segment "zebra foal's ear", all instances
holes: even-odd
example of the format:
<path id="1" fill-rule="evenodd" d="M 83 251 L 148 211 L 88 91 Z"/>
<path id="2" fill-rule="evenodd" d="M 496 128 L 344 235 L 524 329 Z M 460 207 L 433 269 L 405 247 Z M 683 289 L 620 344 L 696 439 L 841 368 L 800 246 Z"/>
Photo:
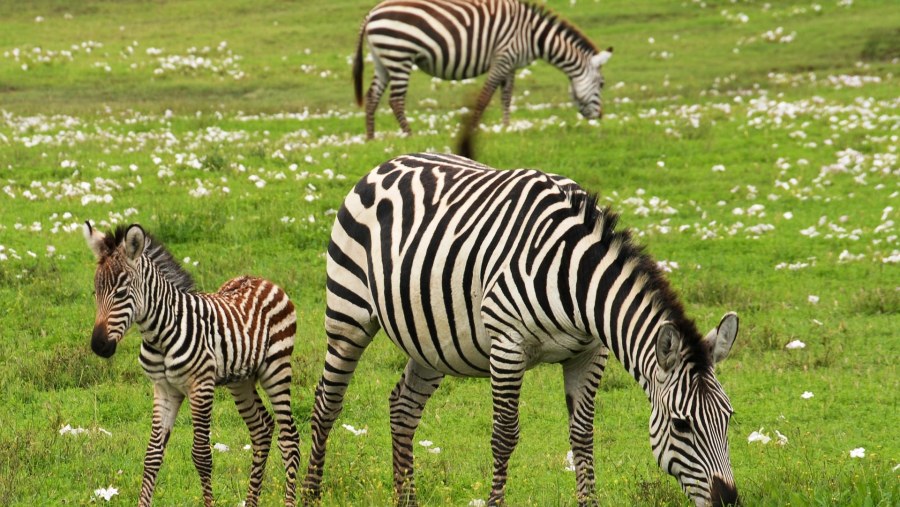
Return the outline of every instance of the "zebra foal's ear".
<path id="1" fill-rule="evenodd" d="M 591 65 L 595 67 L 599 67 L 606 64 L 612 56 L 613 52 L 613 47 L 610 47 L 605 50 L 601 51 L 595 55 L 591 59 Z"/>
<path id="2" fill-rule="evenodd" d="M 146 247 L 149 242 L 145 233 L 141 226 L 137 224 L 132 224 L 126 232 L 125 237 L 124 246 L 126 257 L 132 261 L 136 261 L 143 253 Z"/>
<path id="3" fill-rule="evenodd" d="M 88 246 L 92 251 L 98 260 L 108 253 L 104 241 L 105 237 L 100 231 L 94 230 L 89 221 L 85 221 L 85 224 L 83 228 L 83 233 Z"/>
<path id="4" fill-rule="evenodd" d="M 680 353 L 682 337 L 681 333 L 677 330 L 672 322 L 666 321 L 661 326 L 657 334 L 656 353 L 659 369 L 658 379 L 662 381 L 665 377 L 677 364 L 680 357 Z"/>
<path id="5" fill-rule="evenodd" d="M 734 343 L 739 327 L 739 320 L 735 312 L 728 312 L 721 320 L 717 327 L 709 332 L 705 339 L 708 343 L 714 363 L 719 363 L 727 357 Z"/>

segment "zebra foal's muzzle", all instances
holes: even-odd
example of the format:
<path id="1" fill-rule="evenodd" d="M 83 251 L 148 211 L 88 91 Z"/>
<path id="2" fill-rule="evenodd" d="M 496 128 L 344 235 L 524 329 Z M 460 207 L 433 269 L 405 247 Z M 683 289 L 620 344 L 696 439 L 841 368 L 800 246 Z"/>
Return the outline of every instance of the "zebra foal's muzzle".
<path id="1" fill-rule="evenodd" d="M 92 335 L 91 344 L 93 352 L 99 356 L 106 358 L 110 357 L 115 353 L 117 344 L 116 340 L 111 340 L 107 332 L 105 324 L 99 323 L 95 325 Z"/>

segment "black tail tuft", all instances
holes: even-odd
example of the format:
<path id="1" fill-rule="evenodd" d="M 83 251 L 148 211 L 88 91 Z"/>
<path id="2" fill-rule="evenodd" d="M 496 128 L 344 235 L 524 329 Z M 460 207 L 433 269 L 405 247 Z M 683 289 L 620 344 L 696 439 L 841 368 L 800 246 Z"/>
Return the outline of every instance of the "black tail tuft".
<path id="1" fill-rule="evenodd" d="M 470 110 L 469 112 L 461 116 L 460 127 L 460 132 L 457 141 L 457 148 L 456 153 L 461 156 L 468 158 L 472 160 L 476 160 L 475 156 L 476 148 L 476 136 L 479 128 L 474 117 L 474 113 Z"/>
<path id="2" fill-rule="evenodd" d="M 363 51 L 363 41 L 365 34 L 365 29 L 367 22 L 368 16 L 363 22 L 359 32 L 356 52 L 353 64 L 353 74 L 355 95 L 358 106 L 363 106 L 362 81 L 364 66 Z"/>

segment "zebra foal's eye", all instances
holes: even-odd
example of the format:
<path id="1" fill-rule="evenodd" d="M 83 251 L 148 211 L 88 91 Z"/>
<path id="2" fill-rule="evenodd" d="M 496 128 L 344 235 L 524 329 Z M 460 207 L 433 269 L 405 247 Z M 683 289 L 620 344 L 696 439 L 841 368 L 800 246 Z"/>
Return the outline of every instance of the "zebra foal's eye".
<path id="1" fill-rule="evenodd" d="M 677 418 L 673 418 L 672 421 L 675 430 L 681 433 L 686 433 L 690 432 L 691 428 L 690 422 L 688 420 L 684 419 Z"/>

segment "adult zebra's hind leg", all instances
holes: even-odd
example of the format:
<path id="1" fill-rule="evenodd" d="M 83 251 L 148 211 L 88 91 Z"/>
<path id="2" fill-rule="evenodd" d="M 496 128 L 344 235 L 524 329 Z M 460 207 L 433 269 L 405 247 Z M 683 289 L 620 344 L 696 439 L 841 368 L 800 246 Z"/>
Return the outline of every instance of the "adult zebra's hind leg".
<path id="1" fill-rule="evenodd" d="M 403 507 L 411 507 L 417 505 L 414 477 L 414 458 L 413 443 L 414 435 L 421 419 L 422 412 L 427 401 L 438 387 L 444 376 L 443 374 L 421 365 L 410 359 L 401 378 L 390 395 L 390 420 L 392 437 L 394 485 L 397 504 Z"/>
<path id="2" fill-rule="evenodd" d="M 593 434 L 595 407 L 595 395 L 604 371 L 609 351 L 604 345 L 587 351 L 563 363 L 564 383 L 569 420 L 569 434 L 576 472 L 577 490 L 577 500 L 580 507 L 597 505 L 595 487 Z"/>
<path id="3" fill-rule="evenodd" d="M 272 418 L 265 408 L 257 392 L 254 379 L 241 382 L 227 386 L 234 397 L 238 411 L 245 422 L 250 433 L 253 454 L 248 491 L 245 503 L 246 507 L 255 507 L 258 503 L 258 499 L 263 479 L 267 459 L 270 449 L 274 425 Z"/>
<path id="4" fill-rule="evenodd" d="M 407 93 L 410 74 L 412 69 L 412 61 L 407 62 L 398 62 L 396 66 L 391 68 L 390 77 L 390 106 L 399 124 L 401 129 L 405 135 L 411 135 L 411 130 L 405 112 L 405 97 Z"/>
<path id="5" fill-rule="evenodd" d="M 524 353 L 512 341 L 503 339 L 493 339 L 490 354 L 490 372 L 493 403 L 493 427 L 491 445 L 494 462 L 494 473 L 488 506 L 497 506 L 504 504 L 505 488 L 509 459 L 519 440 L 519 397 L 526 364 Z"/>
<path id="6" fill-rule="evenodd" d="M 389 76 L 384 66 L 378 58 L 373 54 L 375 71 L 372 82 L 367 92 L 365 101 L 366 123 L 366 139 L 370 140 L 374 138 L 375 115 L 379 103 L 389 81 Z"/>
<path id="7" fill-rule="evenodd" d="M 503 126 L 509 126 L 510 120 L 510 113 L 515 76 L 514 74 L 510 74 L 503 83 L 501 91 L 501 102 L 503 117 Z"/>
<path id="8" fill-rule="evenodd" d="M 303 491 L 304 503 L 308 504 L 319 499 L 325 458 L 327 438 L 342 409 L 345 392 L 358 364 L 359 360 L 378 328 L 375 320 L 357 321 L 351 316 L 332 309 L 330 305 L 326 312 L 326 320 L 325 324 L 328 340 L 324 371 L 315 391 L 315 396 L 311 418 L 311 449 L 307 473 L 303 483 Z"/>

